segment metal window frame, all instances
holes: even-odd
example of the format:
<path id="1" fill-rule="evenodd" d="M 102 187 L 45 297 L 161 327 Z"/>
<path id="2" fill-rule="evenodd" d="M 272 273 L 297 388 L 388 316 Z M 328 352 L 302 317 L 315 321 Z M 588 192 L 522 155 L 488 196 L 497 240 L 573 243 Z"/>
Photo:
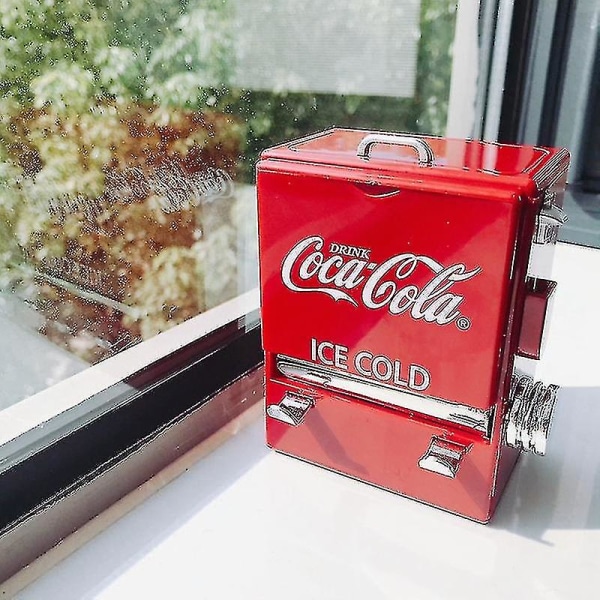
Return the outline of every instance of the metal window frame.
<path id="1" fill-rule="evenodd" d="M 594 74 L 596 51 L 599 42 L 598 29 L 600 25 L 600 5 L 594 0 L 580 1 L 572 6 L 572 28 L 568 52 L 564 57 L 564 80 L 557 117 L 557 123 L 554 144 L 569 147 L 571 154 L 570 183 L 577 183 L 581 176 L 584 148 L 581 142 L 584 138 L 589 102 L 589 92 Z"/>
<path id="2" fill-rule="evenodd" d="M 127 388 L 127 380 L 136 373 L 173 355 L 185 347 L 193 344 L 204 337 L 210 337 L 218 329 L 258 310 L 259 306 L 259 292 L 256 288 L 199 315 L 173 328 L 86 369 L 26 399 L 0 411 L 0 474 L 35 453 L 66 435 L 72 430 L 84 426 L 104 413 L 115 409 L 119 400 L 111 399 L 112 389 L 116 386 Z"/>
<path id="3" fill-rule="evenodd" d="M 594 0 L 543 0 L 525 0 L 521 3 L 516 3 L 511 28 L 510 48 L 504 81 L 499 129 L 506 142 L 568 147 L 571 153 L 570 183 L 578 182 L 582 172 L 584 148 L 582 142 L 589 117 L 590 90 L 595 74 L 600 22 L 600 5 Z"/>
<path id="4" fill-rule="evenodd" d="M 0 474 L 0 557 L 0 582 L 5 581 L 77 529 L 153 476 L 262 398 L 262 364 L 261 333 L 258 313 L 254 312 L 220 327 L 210 334 L 137 371 L 125 380 L 126 385 L 118 384 L 98 393 L 111 396 L 111 409 L 26 457 Z"/>
<path id="5" fill-rule="evenodd" d="M 571 159 L 564 205 L 571 219 L 561 230 L 559 240 L 586 246 L 600 247 L 600 228 L 598 224 L 598 208 L 600 201 L 598 181 L 586 181 L 586 155 L 588 151 L 595 89 L 598 94 L 596 79 L 600 68 L 598 54 L 600 46 L 600 4 L 595 0 L 525 0 L 521 3 L 514 2 L 514 14 L 511 27 L 511 40 L 501 99 L 502 114 L 498 130 L 501 141 L 511 143 L 565 147 L 570 151 Z M 526 26 L 523 19 L 524 10 L 528 17 Z"/>
<path id="6" fill-rule="evenodd" d="M 532 38 L 536 32 L 535 25 L 539 4 L 538 0 L 523 0 L 514 4 L 511 16 L 511 22 L 509 44 L 506 55 L 506 68 L 503 93 L 503 99 L 500 109 L 498 124 L 497 141 L 502 143 L 514 141 L 518 137 L 521 118 L 526 93 L 530 91 L 528 87 L 528 68 L 530 64 L 532 51 Z"/>
<path id="7" fill-rule="evenodd" d="M 584 155 L 582 161 L 580 181 L 581 189 L 585 192 L 600 194 L 600 120 L 598 116 L 600 113 L 600 44 L 596 52 L 596 61 L 592 77 L 593 82 L 596 87 L 590 94 L 587 115 L 587 123 L 584 130 L 588 132 L 587 142 L 584 147 Z"/>

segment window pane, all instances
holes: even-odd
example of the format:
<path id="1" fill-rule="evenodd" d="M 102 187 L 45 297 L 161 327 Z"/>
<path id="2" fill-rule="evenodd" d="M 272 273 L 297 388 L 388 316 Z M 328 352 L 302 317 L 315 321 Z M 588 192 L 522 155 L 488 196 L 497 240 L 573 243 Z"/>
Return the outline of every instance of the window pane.
<path id="1" fill-rule="evenodd" d="M 600 43 L 596 49 L 595 67 L 591 85 L 589 92 L 588 105 L 587 125 L 582 144 L 585 148 L 584 153 L 582 171 L 582 186 L 584 190 L 589 192 L 600 193 L 600 80 Z"/>
<path id="2" fill-rule="evenodd" d="M 560 232 L 560 240 L 600 248 L 600 83 L 600 40 L 596 26 L 600 19 L 600 3 L 596 0 L 582 0 L 578 2 L 538 3 L 534 26 L 537 33 L 531 45 L 528 88 L 522 126 L 522 140 L 528 143 L 568 147 L 571 157 L 564 207 L 569 219 Z"/>
<path id="3" fill-rule="evenodd" d="M 81 369 L 143 341 L 256 286 L 257 268 L 254 166 L 260 151 L 271 144 L 333 126 L 444 134 L 447 118 L 452 62 L 457 3 L 446 0 L 362 0 L 354 2 L 303 0 L 163 0 L 157 4 L 140 0 L 3 0 L 0 29 L 0 319 L 6 334 L 0 343 L 0 356 L 10 384 L 1 406 L 9 405 Z"/>

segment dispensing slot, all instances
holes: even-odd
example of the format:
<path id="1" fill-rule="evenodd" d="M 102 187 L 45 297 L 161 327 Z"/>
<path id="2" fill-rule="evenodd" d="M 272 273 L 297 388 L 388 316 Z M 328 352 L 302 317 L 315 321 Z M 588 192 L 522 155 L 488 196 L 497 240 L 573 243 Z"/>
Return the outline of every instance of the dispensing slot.
<path id="1" fill-rule="evenodd" d="M 433 436 L 430 445 L 426 452 L 419 460 L 418 465 L 422 469 L 451 478 L 455 478 L 463 458 L 468 451 L 470 447 L 453 442 L 437 436 Z"/>
<path id="2" fill-rule="evenodd" d="M 273 404 L 268 406 L 266 410 L 268 416 L 272 418 L 296 427 L 302 424 L 307 413 L 314 405 L 314 399 L 290 392 L 286 392 L 279 404 Z"/>
<path id="3" fill-rule="evenodd" d="M 278 354 L 276 361 L 277 370 L 284 376 L 292 380 L 329 390 L 350 394 L 364 400 L 384 405 L 397 407 L 467 427 L 480 432 L 489 437 L 493 420 L 493 408 L 487 411 L 429 396 L 401 390 L 388 384 L 374 382 L 368 378 L 322 366 L 306 361 Z"/>

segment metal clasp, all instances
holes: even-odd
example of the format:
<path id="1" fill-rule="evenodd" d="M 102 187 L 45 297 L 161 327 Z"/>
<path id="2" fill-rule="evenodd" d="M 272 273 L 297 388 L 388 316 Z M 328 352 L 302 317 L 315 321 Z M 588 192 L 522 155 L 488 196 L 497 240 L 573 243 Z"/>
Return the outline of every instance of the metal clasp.
<path id="1" fill-rule="evenodd" d="M 559 207 L 551 204 L 543 207 L 540 213 L 537 217 L 536 231 L 534 237 L 534 243 L 539 244 L 547 244 L 556 243 L 560 227 L 568 221 L 568 217 L 564 211 Z"/>
<path id="2" fill-rule="evenodd" d="M 295 393 L 287 392 L 279 404 L 273 404 L 268 406 L 266 410 L 268 416 L 274 419 L 296 427 L 302 424 L 308 410 L 314 406 L 314 399 Z"/>

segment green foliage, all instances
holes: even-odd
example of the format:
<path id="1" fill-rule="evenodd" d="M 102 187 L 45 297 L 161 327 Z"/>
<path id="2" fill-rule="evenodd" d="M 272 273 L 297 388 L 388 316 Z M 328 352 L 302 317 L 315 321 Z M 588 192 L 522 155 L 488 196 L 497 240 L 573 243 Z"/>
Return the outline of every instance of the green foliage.
<path id="1" fill-rule="evenodd" d="M 40 108 L 51 105 L 53 111 L 82 114 L 89 105 L 109 99 L 120 104 L 148 102 L 167 107 L 184 107 L 195 110 L 215 109 L 241 117 L 246 125 L 247 146 L 243 167 L 246 179 L 250 179 L 258 153 L 264 147 L 317 130 L 333 126 L 354 127 L 442 134 L 445 127 L 450 80 L 456 3 L 449 0 L 422 0 L 416 92 L 411 99 L 300 93 L 280 93 L 239 90 L 230 88 L 233 48 L 231 20 L 233 3 L 223 0 L 164 0 L 159 3 L 125 0 L 5 0 L 0 20 L 0 109 L 5 115 L 28 104 Z"/>
<path id="2" fill-rule="evenodd" d="M 330 94 L 284 93 L 233 90 L 218 94 L 218 105 L 222 110 L 242 116 L 247 126 L 247 146 L 242 171 L 246 180 L 252 180 L 256 161 L 261 150 L 275 144 L 330 127 L 350 127 L 390 131 L 399 131 L 443 135 L 446 125 L 452 63 L 452 47 L 457 4 L 449 0 L 422 0 L 420 21 L 421 35 L 418 51 L 416 85 L 414 98 L 400 98 L 357 96 L 342 96 Z"/>
<path id="3" fill-rule="evenodd" d="M 442 135 L 445 130 L 447 117 L 452 63 L 452 46 L 455 30 L 457 3 L 447 0 L 422 0 L 421 11 L 421 41 L 419 48 L 417 67 L 417 87 L 414 103 L 415 128 L 410 131 Z"/>
<path id="4" fill-rule="evenodd" d="M 0 17 L 0 92 L 4 100 L 12 98 L 22 105 L 32 102 L 38 106 L 55 96 L 61 81 L 66 86 L 62 93 L 64 103 L 72 99 L 81 107 L 81 96 L 88 99 L 91 91 L 100 91 L 98 84 L 99 60 L 98 52 L 107 46 L 107 24 L 100 16 L 95 6 L 86 0 L 4 0 Z M 53 91 L 47 99 L 43 96 L 48 87 Z M 77 89 L 76 83 L 84 83 L 83 88 Z"/>
<path id="5" fill-rule="evenodd" d="M 0 274 L 0 290 L 16 285 L 21 274 L 15 266 L 29 260 L 37 264 L 69 257 L 93 274 L 102 273 L 120 283 L 114 286 L 120 301 L 131 299 L 145 316 L 121 318 L 115 310 L 97 307 L 48 286 L 36 288 L 41 304 L 51 306 L 55 320 L 62 320 L 70 332 L 93 330 L 103 340 L 153 334 L 206 308 L 235 292 L 236 233 L 226 217 L 211 242 L 193 240 L 205 224 L 195 222 L 202 210 L 166 216 L 156 209 L 156 197 L 112 202 L 106 173 L 151 172 L 165 158 L 198 170 L 210 165 L 238 175 L 238 181 L 252 182 L 257 156 L 265 147 L 333 126 L 443 134 L 445 126 L 452 60 L 451 53 L 456 7 L 452 0 L 422 0 L 416 88 L 413 98 L 397 98 L 240 90 L 233 87 L 234 53 L 233 2 L 227 0 L 3 0 L 0 13 Z M 57 220 L 48 208 L 73 199 L 90 206 Z M 98 217 L 95 231 L 88 217 L 92 213 Z M 223 270 L 224 256 L 231 263 Z M 191 267 L 195 281 L 185 269 Z"/>

